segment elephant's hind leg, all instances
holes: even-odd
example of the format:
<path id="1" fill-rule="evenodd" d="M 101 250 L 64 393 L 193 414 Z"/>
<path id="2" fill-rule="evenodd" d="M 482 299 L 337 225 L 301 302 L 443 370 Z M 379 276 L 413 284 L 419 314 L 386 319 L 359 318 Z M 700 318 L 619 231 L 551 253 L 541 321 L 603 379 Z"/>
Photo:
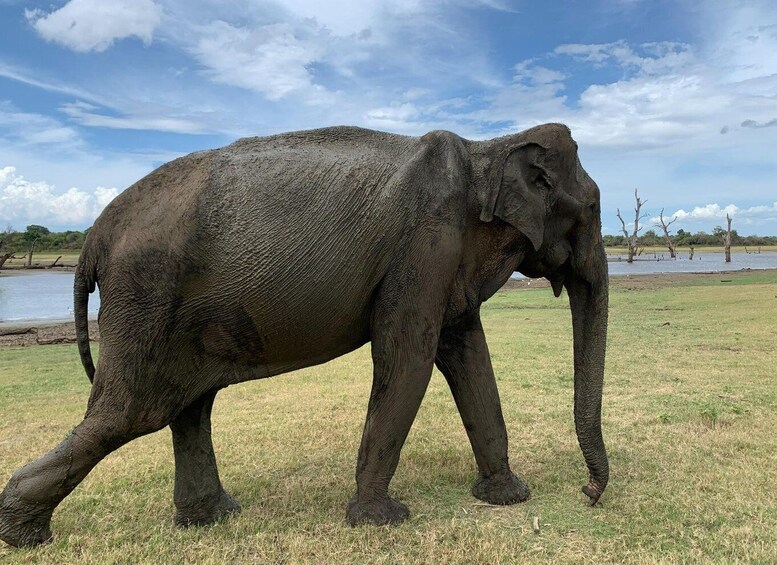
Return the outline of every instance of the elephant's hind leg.
<path id="1" fill-rule="evenodd" d="M 0 539 L 15 547 L 39 545 L 51 539 L 50 520 L 56 507 L 86 476 L 96 464 L 111 452 L 133 439 L 162 428 L 167 422 L 147 420 L 144 428 L 140 429 L 120 414 L 95 410 L 84 419 L 59 445 L 42 457 L 16 471 L 0 495 Z"/>
<path id="2" fill-rule="evenodd" d="M 175 476 L 174 501 L 176 506 L 175 521 L 178 526 L 203 525 L 212 523 L 222 518 L 240 512 L 240 507 L 233 497 L 226 492 L 221 485 L 211 438 L 211 412 L 216 392 L 212 392 L 204 395 L 182 411 L 170 425 L 172 431 L 175 460 Z"/>

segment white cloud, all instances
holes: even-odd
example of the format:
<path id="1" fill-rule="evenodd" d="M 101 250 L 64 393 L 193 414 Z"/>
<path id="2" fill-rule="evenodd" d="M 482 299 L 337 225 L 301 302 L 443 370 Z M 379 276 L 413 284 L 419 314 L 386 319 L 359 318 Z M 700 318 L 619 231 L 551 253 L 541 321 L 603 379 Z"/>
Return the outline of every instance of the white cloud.
<path id="1" fill-rule="evenodd" d="M 24 145 L 47 145 L 67 143 L 75 147 L 81 143 L 81 138 L 77 130 L 64 124 L 53 118 L 39 114 L 21 111 L 10 102 L 0 100 L 0 136 L 14 143 Z"/>
<path id="2" fill-rule="evenodd" d="M 106 101 L 96 96 L 96 95 L 81 88 L 50 80 L 41 80 L 28 75 L 25 71 L 19 69 L 0 61 L 0 76 L 51 92 L 63 94 L 105 105 L 107 105 Z"/>
<path id="3" fill-rule="evenodd" d="M 605 44 L 566 44 L 558 46 L 553 52 L 558 55 L 566 55 L 576 59 L 601 65 L 607 62 L 612 62 L 624 68 L 630 68 L 648 75 L 655 75 L 670 71 L 674 72 L 694 64 L 695 58 L 689 45 L 675 42 L 659 42 L 647 43 L 640 45 L 641 55 L 630 45 L 624 39 L 619 41 Z"/>
<path id="4" fill-rule="evenodd" d="M 479 4 L 495 10 L 504 11 L 512 11 L 509 1 L 493 0 L 454 0 L 442 3 L 436 0 L 329 0 L 325 2 L 318 0 L 282 0 L 277 3 L 300 17 L 314 19 L 336 35 L 345 36 L 356 34 L 383 24 L 386 18 L 392 15 L 400 15 L 404 17 L 410 14 L 419 14 L 432 12 L 440 8 L 441 4 L 446 9 L 458 6 L 471 8 Z"/>
<path id="5" fill-rule="evenodd" d="M 6 166 L 0 169 L 0 225 L 16 224 L 20 222 L 26 224 L 33 223 L 58 226 L 91 223 L 104 208 L 119 192 L 116 188 L 97 187 L 94 191 L 90 192 L 73 187 L 64 192 L 57 192 L 54 186 L 42 181 L 29 181 L 17 173 L 14 166 Z"/>
<path id="6" fill-rule="evenodd" d="M 313 18 L 320 24 L 338 35 L 349 35 L 358 33 L 368 28 L 375 23 L 375 15 L 380 10 L 382 2 L 373 0 L 363 0 L 354 2 L 353 0 L 329 0 L 325 3 L 318 0 L 284 0 L 281 5 L 299 17 Z"/>
<path id="7" fill-rule="evenodd" d="M 777 82 L 777 75 L 762 74 L 772 72 L 760 63 L 755 67 L 762 73 L 748 74 L 748 83 L 732 82 L 730 69 L 745 65 L 740 60 L 705 59 L 696 48 L 682 43 L 664 42 L 633 45 L 623 40 L 604 44 L 564 44 L 543 58 L 519 62 L 516 66 L 516 80 L 527 86 L 519 100 L 494 105 L 480 114 L 487 114 L 495 109 L 497 115 L 507 116 L 512 105 L 514 115 L 532 115 L 532 122 L 514 117 L 512 127 L 518 129 L 546 121 L 561 121 L 569 124 L 579 142 L 594 147 L 633 149 L 659 148 L 694 152 L 704 148 L 723 148 L 733 143 L 720 134 L 733 134 L 741 139 L 745 130 L 762 129 L 777 123 L 777 107 L 773 98 Z M 615 81 L 591 84 L 583 90 L 576 105 L 569 105 L 562 94 L 568 79 L 575 79 L 583 73 L 586 65 L 620 71 L 622 78 Z M 581 66 L 571 78 L 543 65 L 559 65 L 570 59 Z M 536 112 L 520 112 L 527 98 L 543 101 L 529 106 Z M 548 86 L 555 86 L 557 93 L 549 92 Z M 555 98 L 558 104 L 552 104 L 549 96 Z"/>
<path id="8" fill-rule="evenodd" d="M 115 187 L 110 188 L 102 187 L 97 187 L 94 192 L 94 203 L 92 209 L 92 217 L 96 218 L 102 211 L 119 193 L 119 189 Z"/>
<path id="9" fill-rule="evenodd" d="M 66 5 L 48 14 L 41 10 L 28 10 L 24 13 L 36 30 L 44 39 L 58 43 L 78 52 L 103 51 L 107 49 L 117 40 L 135 36 L 148 45 L 155 29 L 161 21 L 162 9 L 151 0 L 70 0 Z"/>
<path id="10" fill-rule="evenodd" d="M 774 55 L 777 51 L 777 13 L 771 0 L 749 0 L 745 2 L 716 2 L 713 8 L 703 13 L 703 18 L 700 23 L 716 41 L 709 42 L 708 57 L 717 64 L 722 75 L 726 81 L 735 83 L 777 74 L 777 59 Z"/>
<path id="11" fill-rule="evenodd" d="M 534 60 L 528 60 L 517 63 L 514 68 L 515 74 L 513 78 L 517 82 L 523 82 L 535 85 L 542 85 L 560 82 L 567 78 L 564 73 L 538 65 L 534 65 Z"/>
<path id="12" fill-rule="evenodd" d="M 670 216 L 664 216 L 670 218 L 676 218 L 681 221 L 694 220 L 704 220 L 721 219 L 725 220 L 726 216 L 729 215 L 733 218 L 750 220 L 754 219 L 767 220 L 777 219 L 777 200 L 771 206 L 767 205 L 762 205 L 745 208 L 741 208 L 733 204 L 721 207 L 719 204 L 715 203 L 694 207 L 690 212 L 680 209 Z M 658 217 L 650 219 L 651 223 L 660 221 Z"/>
<path id="13" fill-rule="evenodd" d="M 196 44 L 191 50 L 200 62 L 207 67 L 206 74 L 215 81 L 263 93 L 268 100 L 277 101 L 293 93 L 305 92 L 320 95 L 319 102 L 328 97 L 326 89 L 314 83 L 308 66 L 321 58 L 325 51 L 317 37 L 320 32 L 310 22 L 303 28 L 295 28 L 285 23 L 272 24 L 253 27 L 237 27 L 223 21 L 215 21 L 200 29 L 200 36 Z"/>
<path id="14" fill-rule="evenodd" d="M 165 116 L 112 116 L 104 114 L 98 112 L 99 108 L 93 105 L 81 102 L 63 104 L 60 110 L 68 116 L 82 125 L 94 127 L 135 130 L 150 130 L 192 134 L 203 133 L 206 129 L 204 125 L 192 119 L 177 117 L 169 115 Z"/>
<path id="15" fill-rule="evenodd" d="M 418 110 L 413 104 L 407 103 L 394 106 L 380 108 L 376 108 L 367 112 L 367 120 L 378 122 L 390 122 L 411 120 L 418 115 Z"/>

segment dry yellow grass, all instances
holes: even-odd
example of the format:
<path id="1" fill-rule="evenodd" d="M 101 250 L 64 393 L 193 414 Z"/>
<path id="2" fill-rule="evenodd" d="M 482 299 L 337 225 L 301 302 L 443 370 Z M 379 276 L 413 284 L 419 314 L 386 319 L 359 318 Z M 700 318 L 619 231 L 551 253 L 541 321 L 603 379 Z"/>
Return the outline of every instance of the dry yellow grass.
<path id="1" fill-rule="evenodd" d="M 51 265 L 59 256 L 58 264 L 71 265 L 76 265 L 80 255 L 80 251 L 47 251 L 33 254 L 33 265 Z M 27 265 L 27 260 L 24 252 L 17 253 L 18 259 L 13 258 L 6 260 L 5 267 L 15 267 Z"/>
<path id="2" fill-rule="evenodd" d="M 214 411 L 214 438 L 224 484 L 244 506 L 242 515 L 212 527 L 180 530 L 173 527 L 171 440 L 167 430 L 134 442 L 107 458 L 61 506 L 53 519 L 54 542 L 34 551 L 0 547 L 0 561 L 12 563 L 213 563 L 231 562 L 316 563 L 639 563 L 736 562 L 773 563 L 777 561 L 777 357 L 774 338 L 777 309 L 777 274 L 727 275 L 728 284 L 712 278 L 645 290 L 613 289 L 603 428 L 611 457 L 612 479 L 599 507 L 587 508 L 579 489 L 587 477 L 573 429 L 570 315 L 565 298 L 555 300 L 549 290 L 500 292 L 484 307 L 484 320 L 503 401 L 513 468 L 527 479 L 534 495 L 528 503 L 510 507 L 488 507 L 468 494 L 476 466 L 445 381 L 436 373 L 409 437 L 391 491 L 411 507 L 411 520 L 396 528 L 349 528 L 344 521 L 344 504 L 354 489 L 354 465 L 370 387 L 371 366 L 367 347 L 328 364 L 273 379 L 234 386 L 220 393 Z M 0 481 L 4 482 L 13 470 L 49 449 L 81 419 L 89 387 L 72 346 L 0 350 Z M 540 517 L 541 534 L 531 531 L 534 516 Z"/>

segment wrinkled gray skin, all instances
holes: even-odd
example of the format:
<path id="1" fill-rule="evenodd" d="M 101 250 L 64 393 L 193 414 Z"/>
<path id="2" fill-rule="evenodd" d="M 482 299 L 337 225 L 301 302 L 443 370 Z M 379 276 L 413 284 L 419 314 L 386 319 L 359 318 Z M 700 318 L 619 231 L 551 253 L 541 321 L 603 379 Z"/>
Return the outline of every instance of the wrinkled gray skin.
<path id="1" fill-rule="evenodd" d="M 608 279 L 601 233 L 598 187 L 581 166 L 568 127 L 551 123 L 514 135 L 477 143 L 440 130 L 418 138 L 343 127 L 240 140 L 226 148 L 192 154 L 164 165 L 125 191 L 98 218 L 85 243 L 75 282 L 76 321 L 82 360 L 93 385 L 85 418 L 54 450 L 17 471 L 0 496 L 0 538 L 15 547 L 39 544 L 50 538 L 49 520 L 55 508 L 103 457 L 134 438 L 171 426 L 176 465 L 174 498 L 178 525 L 207 524 L 240 510 L 236 501 L 221 487 L 210 437 L 210 412 L 217 390 L 250 379 L 264 378 L 328 361 L 371 341 L 374 366 L 373 384 L 356 470 L 357 491 L 346 507 L 348 523 L 394 524 L 408 518 L 408 508 L 388 496 L 388 487 L 435 362 L 447 380 L 472 445 L 479 472 L 472 494 L 489 503 L 510 504 L 528 499 L 528 487 L 510 469 L 503 416 L 480 317 L 480 306 L 517 270 L 533 277 L 548 277 L 557 297 L 566 286 L 571 302 L 574 338 L 574 414 L 578 439 L 591 476 L 583 490 L 594 505 L 608 482 L 608 461 L 601 434 L 600 419 L 607 321 Z M 86 301 L 97 282 L 101 291 L 101 354 L 95 371 L 87 337 Z"/>

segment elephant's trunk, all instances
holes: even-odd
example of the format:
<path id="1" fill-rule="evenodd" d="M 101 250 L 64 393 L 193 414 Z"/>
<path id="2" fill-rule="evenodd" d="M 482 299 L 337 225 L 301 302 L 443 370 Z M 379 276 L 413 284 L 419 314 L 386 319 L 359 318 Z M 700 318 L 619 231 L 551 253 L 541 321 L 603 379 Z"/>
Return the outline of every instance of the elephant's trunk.
<path id="1" fill-rule="evenodd" d="M 567 277 L 565 284 L 569 294 L 572 313 L 574 344 L 574 414 L 577 437 L 589 471 L 590 481 L 582 490 L 589 498 L 589 505 L 595 505 L 607 485 L 609 477 L 609 464 L 601 429 L 601 413 L 608 314 L 608 280 L 606 256 L 601 242 L 589 251 L 583 265 L 578 264 L 574 274 Z"/>

